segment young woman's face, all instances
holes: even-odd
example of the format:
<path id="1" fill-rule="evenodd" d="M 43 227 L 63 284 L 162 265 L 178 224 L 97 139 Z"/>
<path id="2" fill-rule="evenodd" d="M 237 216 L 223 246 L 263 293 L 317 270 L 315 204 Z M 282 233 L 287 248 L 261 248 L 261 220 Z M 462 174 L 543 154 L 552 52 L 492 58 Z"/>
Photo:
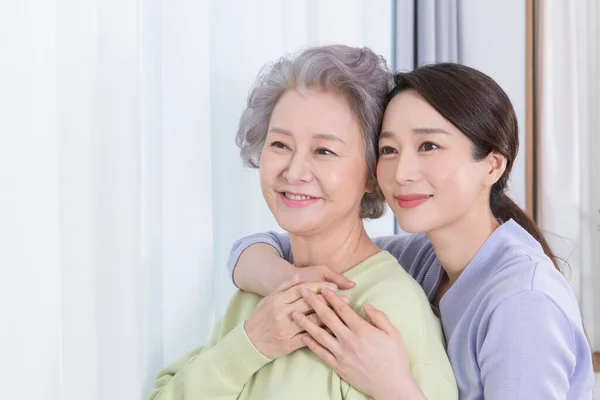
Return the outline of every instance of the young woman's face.
<path id="1" fill-rule="evenodd" d="M 323 232 L 333 225 L 338 224 L 349 218 L 359 218 L 361 200 L 366 190 L 367 180 L 367 170 L 362 133 L 356 117 L 343 96 L 333 92 L 310 90 L 304 95 L 296 91 L 288 91 L 281 98 L 273 110 L 264 147 L 260 159 L 260 177 L 263 196 L 279 225 L 289 233 L 300 234 Z"/>
<path id="2" fill-rule="evenodd" d="M 379 159 L 377 173 L 379 184 L 402 229 L 407 232 L 430 232 L 453 223 L 470 211 L 482 206 L 489 207 L 490 162 L 487 158 L 478 162 L 474 160 L 472 142 L 443 117 L 415 91 L 408 90 L 394 97 L 389 104 L 385 112 L 379 144 Z"/>

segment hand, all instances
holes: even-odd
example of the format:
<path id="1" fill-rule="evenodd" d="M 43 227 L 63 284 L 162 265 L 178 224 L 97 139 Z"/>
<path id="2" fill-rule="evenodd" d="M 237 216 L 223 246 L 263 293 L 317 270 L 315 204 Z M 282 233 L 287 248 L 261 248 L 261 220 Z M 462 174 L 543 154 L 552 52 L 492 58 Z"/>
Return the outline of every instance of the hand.
<path id="1" fill-rule="evenodd" d="M 321 281 L 334 283 L 341 290 L 346 290 L 354 287 L 355 283 L 347 278 L 342 274 L 336 272 L 325 266 L 322 265 L 316 266 L 297 268 L 296 269 L 295 273 L 300 275 L 303 282 L 319 282 Z"/>
<path id="2" fill-rule="evenodd" d="M 324 289 L 321 295 L 331 307 L 316 298 L 313 293 L 302 290 L 302 296 L 333 334 L 333 336 L 300 313 L 294 313 L 294 318 L 300 327 L 310 335 L 301 337 L 311 350 L 322 360 L 335 370 L 340 377 L 362 392 L 377 399 L 394 398 L 425 398 L 414 381 L 410 372 L 408 356 L 400 334 L 390 322 L 384 313 L 369 305 L 365 305 L 365 313 L 373 325 L 364 320 L 334 292 Z"/>
<path id="3" fill-rule="evenodd" d="M 306 336 L 306 332 L 295 323 L 292 317 L 292 313 L 300 313 L 316 325 L 321 324 L 312 309 L 302 297 L 301 290 L 307 290 L 314 294 L 316 301 L 321 301 L 324 305 L 324 301 L 318 294 L 325 288 L 336 290 L 336 285 L 329 282 L 322 282 L 302 283 L 300 276 L 296 275 L 292 280 L 284 283 L 273 293 L 261 300 L 253 314 L 245 323 L 245 330 L 253 345 L 265 356 L 272 359 L 279 358 L 307 345 L 301 339 Z"/>

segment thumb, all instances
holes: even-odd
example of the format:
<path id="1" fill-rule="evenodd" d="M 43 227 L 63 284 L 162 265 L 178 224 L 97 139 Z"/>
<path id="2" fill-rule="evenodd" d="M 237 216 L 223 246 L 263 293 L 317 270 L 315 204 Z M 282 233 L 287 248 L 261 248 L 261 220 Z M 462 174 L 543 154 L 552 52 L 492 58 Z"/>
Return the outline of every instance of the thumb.
<path id="1" fill-rule="evenodd" d="M 347 278 L 342 274 L 328 270 L 323 275 L 325 280 L 332 283 L 336 284 L 339 290 L 345 290 L 353 288 L 355 285 L 355 283 Z"/>
<path id="2" fill-rule="evenodd" d="M 374 326 L 391 336 L 398 335 L 399 337 L 399 332 L 391 323 L 387 317 L 386 314 L 370 305 L 371 304 L 366 304 L 364 308 L 365 313 Z"/>

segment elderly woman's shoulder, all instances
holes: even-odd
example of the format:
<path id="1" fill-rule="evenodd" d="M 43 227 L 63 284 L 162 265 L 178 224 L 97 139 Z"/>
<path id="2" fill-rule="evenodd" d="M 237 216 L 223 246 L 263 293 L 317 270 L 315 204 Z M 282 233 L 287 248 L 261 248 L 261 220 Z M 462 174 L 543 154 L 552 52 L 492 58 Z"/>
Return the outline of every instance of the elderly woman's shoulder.
<path id="1" fill-rule="evenodd" d="M 362 273 L 349 277 L 356 282 L 356 287 L 349 292 L 350 297 L 359 304 L 370 304 L 374 306 L 397 308 L 398 304 L 415 305 L 422 305 L 429 309 L 429 302 L 422 288 L 416 280 L 403 268 L 400 265 L 395 257 L 386 251 L 382 251 L 370 259 L 373 261 Z"/>

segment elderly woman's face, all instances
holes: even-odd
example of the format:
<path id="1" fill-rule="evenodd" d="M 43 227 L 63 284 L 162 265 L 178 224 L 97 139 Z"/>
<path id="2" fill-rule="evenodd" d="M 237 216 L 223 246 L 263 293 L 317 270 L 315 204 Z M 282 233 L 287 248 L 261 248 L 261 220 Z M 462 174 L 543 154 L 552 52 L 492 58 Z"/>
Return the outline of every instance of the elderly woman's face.
<path id="1" fill-rule="evenodd" d="M 352 219 L 359 218 L 361 200 L 366 190 L 367 171 L 362 134 L 357 119 L 343 96 L 333 92 L 310 90 L 304 96 L 296 91 L 287 91 L 278 102 L 272 114 L 265 143 L 260 160 L 260 176 L 263 195 L 271 211 L 282 228 L 290 233 L 300 234 L 325 232 L 328 228 Z"/>

